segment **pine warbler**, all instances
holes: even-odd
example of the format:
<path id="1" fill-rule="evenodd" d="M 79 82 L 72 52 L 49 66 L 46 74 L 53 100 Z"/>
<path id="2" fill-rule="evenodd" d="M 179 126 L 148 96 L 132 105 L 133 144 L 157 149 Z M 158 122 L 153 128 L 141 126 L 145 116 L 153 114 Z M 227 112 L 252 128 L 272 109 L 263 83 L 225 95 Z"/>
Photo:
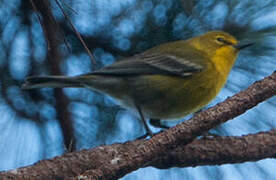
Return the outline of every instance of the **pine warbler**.
<path id="1" fill-rule="evenodd" d="M 107 94 L 118 100 L 122 106 L 133 110 L 141 116 L 148 135 L 153 135 L 144 118 L 150 118 L 150 123 L 158 127 L 165 127 L 159 122 L 162 120 L 177 119 L 189 114 L 195 112 L 210 102 L 219 92 L 224 85 L 231 69 L 240 50 L 253 44 L 251 43 L 240 45 L 234 37 L 227 33 L 219 31 L 212 31 L 205 34 L 183 41 L 183 40 L 162 44 L 152 48 L 142 53 L 118 62 L 91 73 L 72 77 L 60 76 L 28 77 L 22 87 L 24 89 L 29 89 L 49 87 L 55 88 L 72 87 L 83 87 Z"/>

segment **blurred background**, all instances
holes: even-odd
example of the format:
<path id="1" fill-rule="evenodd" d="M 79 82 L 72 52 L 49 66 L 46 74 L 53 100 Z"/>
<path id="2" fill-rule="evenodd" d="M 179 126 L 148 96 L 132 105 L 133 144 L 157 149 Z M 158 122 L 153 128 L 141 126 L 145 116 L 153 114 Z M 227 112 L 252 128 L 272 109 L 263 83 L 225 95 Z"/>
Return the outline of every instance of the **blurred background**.
<path id="1" fill-rule="evenodd" d="M 161 43 L 188 38 L 212 30 L 224 30 L 243 40 L 249 39 L 256 41 L 256 45 L 241 52 L 233 70 L 225 87 L 218 96 L 209 106 L 217 103 L 247 87 L 255 81 L 271 74 L 276 68 L 276 0 L 256 0 L 133 0 L 50 0 L 50 9 L 53 14 L 56 25 L 55 35 L 60 39 L 56 45 L 58 58 L 53 58 L 49 52 L 48 42 L 52 39 L 46 38 L 40 23 L 43 19 L 41 15 L 36 13 L 34 6 L 27 0 L 0 0 L 0 116 L 0 170 L 7 170 L 32 164 L 42 159 L 51 158 L 69 151 L 91 148 L 99 145 L 132 140 L 144 134 L 144 130 L 141 125 L 139 119 L 120 107 L 109 97 L 86 89 L 72 88 L 56 90 L 49 88 L 39 90 L 23 91 L 19 88 L 26 77 L 32 75 L 62 74 L 71 76 L 89 72 L 110 64 L 117 60 L 133 55 Z M 140 169 L 127 175 L 123 179 L 183 179 L 221 179 L 225 180 L 240 179 L 276 179 L 276 161 L 272 159 L 267 159 L 262 161 L 239 164 L 216 166 L 204 166 L 193 168 L 174 168 L 167 170 L 159 170 L 151 167 Z M 276 98 L 274 97 L 252 109 L 244 114 L 216 128 L 212 132 L 222 135 L 243 135 L 276 128 Z M 66 15 L 72 22 L 95 57 L 96 64 L 94 64 L 56 2 L 59 2 Z M 187 118 L 166 124 L 171 126 Z M 155 131 L 161 130 L 151 127 Z"/>

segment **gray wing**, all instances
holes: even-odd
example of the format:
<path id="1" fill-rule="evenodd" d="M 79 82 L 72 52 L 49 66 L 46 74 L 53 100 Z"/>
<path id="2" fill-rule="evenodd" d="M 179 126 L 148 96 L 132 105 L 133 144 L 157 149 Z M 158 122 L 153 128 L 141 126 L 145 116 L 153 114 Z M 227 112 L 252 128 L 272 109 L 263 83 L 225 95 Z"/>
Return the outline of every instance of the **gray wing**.
<path id="1" fill-rule="evenodd" d="M 195 63 L 195 61 L 191 62 L 191 60 L 181 58 L 176 56 L 165 54 L 150 53 L 146 54 L 140 54 L 133 57 L 125 60 L 119 61 L 109 66 L 103 68 L 90 74 L 95 75 L 113 75 L 120 76 L 143 75 L 151 75 L 155 74 L 164 75 L 174 75 L 184 77 L 190 76 L 190 75 L 203 69 L 202 65 Z"/>

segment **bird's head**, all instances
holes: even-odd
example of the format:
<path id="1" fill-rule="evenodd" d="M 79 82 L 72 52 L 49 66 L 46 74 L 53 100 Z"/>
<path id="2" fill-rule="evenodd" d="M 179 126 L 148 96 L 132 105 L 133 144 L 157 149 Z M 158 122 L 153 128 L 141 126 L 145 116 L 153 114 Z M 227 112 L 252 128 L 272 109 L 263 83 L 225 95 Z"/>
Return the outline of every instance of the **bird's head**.
<path id="1" fill-rule="evenodd" d="M 194 47 L 199 50 L 207 56 L 210 57 L 207 59 L 209 59 L 219 66 L 225 66 L 231 69 L 240 50 L 252 45 L 254 44 L 252 43 L 241 43 L 233 36 L 225 32 L 221 31 L 211 31 L 202 35 L 189 39 L 188 42 L 194 46 L 192 47 Z"/>

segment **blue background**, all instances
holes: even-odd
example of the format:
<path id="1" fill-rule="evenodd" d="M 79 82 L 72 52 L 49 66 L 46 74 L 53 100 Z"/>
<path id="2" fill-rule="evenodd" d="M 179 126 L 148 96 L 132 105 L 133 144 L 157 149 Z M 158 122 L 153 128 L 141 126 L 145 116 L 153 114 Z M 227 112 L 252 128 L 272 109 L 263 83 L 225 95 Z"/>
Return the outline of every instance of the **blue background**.
<path id="1" fill-rule="evenodd" d="M 276 30 L 276 3 L 272 0 L 261 1 L 257 0 L 203 0 L 199 1 L 161 0 L 64 0 L 62 4 L 73 23 L 84 38 L 97 60 L 97 67 L 92 62 L 72 31 L 64 24 L 65 20 L 56 4 L 52 1 L 52 9 L 56 19 L 61 25 L 71 50 L 67 49 L 65 44 L 61 44 L 62 60 L 58 66 L 64 75 L 75 75 L 90 72 L 95 68 L 99 68 L 108 65 L 121 58 L 133 55 L 158 44 L 175 40 L 188 38 L 212 30 L 226 30 L 241 39 L 250 39 L 256 41 L 256 45 L 241 52 L 225 87 L 214 101 L 209 106 L 217 103 L 247 87 L 254 82 L 272 73 L 276 68 Z M 41 75 L 50 74 L 47 57 L 47 48 L 43 32 L 36 15 L 27 1 L 13 0 L 0 0 L 0 76 L 0 170 L 7 170 L 23 166 L 29 165 L 42 159 L 51 158 L 65 152 L 60 124 L 57 118 L 56 102 L 52 89 L 48 88 L 36 91 L 34 96 L 31 92 L 21 90 L 20 86 L 25 78 L 30 75 Z M 91 148 L 103 144 L 132 140 L 145 133 L 139 120 L 129 112 L 121 108 L 109 97 L 86 89 L 68 88 L 62 90 L 70 100 L 68 107 L 72 121 L 77 149 Z M 173 168 L 166 170 L 159 170 L 151 167 L 140 169 L 127 175 L 123 179 L 188 179 L 272 179 L 276 178 L 276 161 L 271 159 L 239 164 L 215 166 L 205 166 L 193 168 Z M 264 131 L 268 131 L 276 127 L 275 96 L 240 116 L 216 128 L 211 131 L 224 135 L 242 135 Z M 174 125 L 180 121 L 176 121 L 167 124 Z M 152 127 L 155 132 L 160 130 Z M 192 2 L 195 6 L 188 6 Z M 189 118 L 185 117 L 182 121 Z"/>

